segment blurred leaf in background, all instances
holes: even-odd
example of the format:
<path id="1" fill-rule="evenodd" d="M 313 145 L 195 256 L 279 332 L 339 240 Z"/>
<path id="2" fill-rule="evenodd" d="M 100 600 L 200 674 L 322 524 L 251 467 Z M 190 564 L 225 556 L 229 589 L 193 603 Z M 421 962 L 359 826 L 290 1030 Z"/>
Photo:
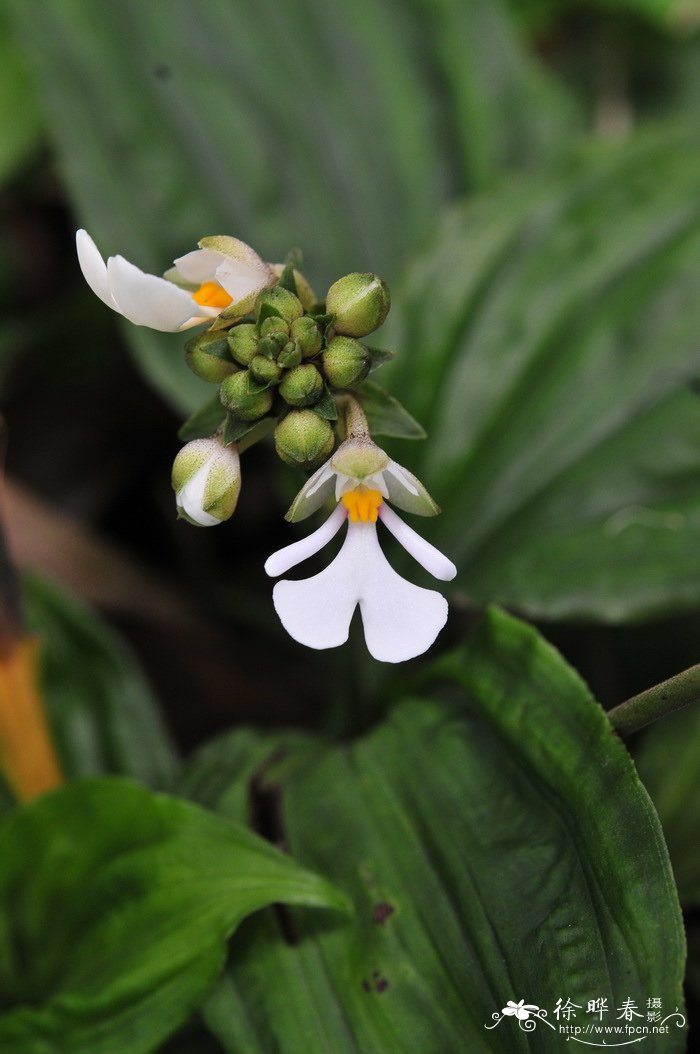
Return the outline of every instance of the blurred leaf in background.
<path id="1" fill-rule="evenodd" d="M 37 149 L 41 141 L 43 128 L 43 116 L 33 89 L 33 80 L 25 51 L 12 32 L 10 6 L 11 0 L 0 0 L 0 184 L 5 184 Z"/>
<path id="2" fill-rule="evenodd" d="M 98 615 L 55 586 L 35 576 L 25 579 L 25 596 L 28 624 L 38 641 L 42 687 L 58 750 L 66 773 L 72 777 L 104 773 L 130 775 L 156 788 L 167 787 L 175 771 L 176 755 L 151 691 L 137 662 L 123 641 L 101 621 Z"/>
<path id="3" fill-rule="evenodd" d="M 626 145 L 588 148 L 548 175 L 521 179 L 452 211 L 443 222 L 432 247 L 413 268 L 394 313 L 390 344 L 403 350 L 385 369 L 383 379 L 426 427 L 430 441 L 407 448 L 406 459 L 444 507 L 443 515 L 427 524 L 431 541 L 454 556 L 460 570 L 458 583 L 475 605 L 495 598 L 537 617 L 551 619 L 581 617 L 618 621 L 696 607 L 700 599 L 700 404 L 693 385 L 700 375 L 698 274 L 700 270 L 700 153 L 695 131 L 672 127 L 640 133 Z"/>
<path id="4" fill-rule="evenodd" d="M 484 184 L 505 165 L 528 165 L 560 151 L 575 126 L 573 103 L 520 46 L 501 0 L 423 0 L 408 6 L 400 0 L 362 0 L 330 8 L 321 0 L 235 0 L 170 0 L 166 19 L 162 7 L 131 0 L 107 6 L 72 0 L 43 8 L 41 20 L 20 0 L 12 5 L 20 38 L 34 66 L 61 167 L 79 215 L 106 254 L 119 252 L 148 270 L 162 271 L 206 233 L 231 232 L 252 243 L 267 259 L 279 260 L 291 245 L 305 244 L 310 277 L 324 288 L 343 272 L 368 268 L 394 280 L 408 253 L 431 232 L 438 207 L 455 194 Z M 192 409 L 202 400 L 203 386 L 185 368 L 176 338 L 129 327 L 126 333 L 147 375 L 178 407 Z"/>

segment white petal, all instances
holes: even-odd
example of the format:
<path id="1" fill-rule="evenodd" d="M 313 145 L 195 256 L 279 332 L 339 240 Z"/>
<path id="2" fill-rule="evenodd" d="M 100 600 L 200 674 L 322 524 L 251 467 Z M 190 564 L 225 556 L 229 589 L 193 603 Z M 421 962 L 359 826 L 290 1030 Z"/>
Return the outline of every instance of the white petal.
<path id="1" fill-rule="evenodd" d="M 184 331 L 195 326 L 201 325 L 209 321 L 220 313 L 221 309 L 213 309 L 204 307 L 200 307 L 200 311 L 208 313 L 189 318 L 178 327 L 178 331 Z"/>
<path id="2" fill-rule="evenodd" d="M 268 270 L 263 264 L 262 268 L 252 267 L 235 260 L 226 259 L 217 266 L 215 279 L 233 299 L 234 303 L 243 299 L 250 294 L 260 291 L 269 284 L 269 275 Z"/>
<path id="3" fill-rule="evenodd" d="M 347 512 L 343 506 L 337 506 L 324 524 L 311 534 L 297 542 L 287 546 L 271 555 L 265 563 L 265 572 L 272 577 L 276 577 L 285 572 L 316 553 L 327 544 L 337 533 L 347 517 Z"/>
<path id="4" fill-rule="evenodd" d="M 351 618 L 358 601 L 354 561 L 352 551 L 348 551 L 347 541 L 333 562 L 322 572 L 305 580 L 293 581 L 285 580 L 277 583 L 273 591 L 273 602 L 278 615 L 287 632 L 298 642 L 314 649 L 324 649 L 339 646 L 347 640 Z"/>
<path id="5" fill-rule="evenodd" d="M 180 491 L 177 496 L 177 505 L 196 523 L 202 526 L 211 526 L 219 524 L 220 520 L 206 512 L 203 508 L 205 491 L 210 471 L 210 464 L 208 460 L 202 466 Z"/>
<path id="6" fill-rule="evenodd" d="M 113 295 L 119 311 L 132 323 L 163 331 L 174 332 L 193 315 L 194 302 L 191 295 L 165 279 L 144 272 L 121 256 L 108 259 L 108 274 Z"/>
<path id="7" fill-rule="evenodd" d="M 186 281 L 196 285 L 200 285 L 208 281 L 215 281 L 216 269 L 222 261 L 221 253 L 208 249 L 196 249 L 174 260 L 174 264 L 179 273 Z"/>
<path id="8" fill-rule="evenodd" d="M 76 231 L 76 244 L 78 259 L 83 275 L 94 293 L 108 306 L 114 310 L 118 310 L 111 293 L 106 263 L 103 258 L 90 235 L 83 229 Z"/>
<path id="9" fill-rule="evenodd" d="M 405 580 L 395 572 L 382 553 L 373 524 L 349 524 L 348 536 L 360 531 L 364 536 L 363 566 L 360 606 L 367 648 L 372 656 L 380 661 L 394 663 L 405 661 L 423 653 L 430 647 L 447 620 L 448 604 L 444 597 L 436 591 L 419 587 Z"/>
<path id="10" fill-rule="evenodd" d="M 408 525 L 391 509 L 384 503 L 379 510 L 379 516 L 387 528 L 407 551 L 430 573 L 439 580 L 449 581 L 457 575 L 457 567 L 435 547 L 424 539 Z"/>

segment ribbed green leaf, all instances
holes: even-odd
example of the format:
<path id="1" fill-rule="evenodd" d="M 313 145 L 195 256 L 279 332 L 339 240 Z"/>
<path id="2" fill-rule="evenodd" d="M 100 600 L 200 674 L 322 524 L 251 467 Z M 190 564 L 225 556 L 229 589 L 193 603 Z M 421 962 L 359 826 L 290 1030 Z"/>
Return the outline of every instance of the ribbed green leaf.
<path id="1" fill-rule="evenodd" d="M 641 1007 L 652 994 L 663 999 L 665 1014 L 680 1008 L 684 945 L 678 903 L 658 820 L 625 749 L 581 680 L 530 627 L 494 610 L 464 648 L 435 666 L 415 697 L 400 701 L 383 727 L 348 748 L 325 747 L 319 740 L 236 733 L 208 747 L 196 762 L 185 788 L 209 804 L 241 819 L 250 810 L 307 865 L 321 870 L 349 893 L 357 909 L 354 919 L 335 927 L 291 911 L 283 933 L 272 915 L 261 916 L 243 926 L 234 961 L 205 1006 L 206 1021 L 230 1054 L 333 1054 L 460 1052 L 560 1051 L 567 1038 L 540 1022 L 534 1040 L 508 1016 L 489 1032 L 493 1014 L 520 998 L 547 1010 L 550 1022 L 557 999 L 573 999 L 585 1024 L 588 999 L 607 998 L 613 1024 L 626 997 Z M 663 1049 L 682 1050 L 683 1033 L 673 1027 Z"/>
<path id="2" fill-rule="evenodd" d="M 227 940 L 245 916 L 274 901 L 346 909 L 346 900 L 324 880 L 301 869 L 288 857 L 239 826 L 179 799 L 154 794 L 123 779 L 104 778 L 74 783 L 12 813 L 0 826 L 0 1050 L 23 1054 L 147 1054 L 183 1022 L 211 986 L 224 964 Z"/>
<path id="3" fill-rule="evenodd" d="M 135 659 L 121 640 L 91 611 L 54 585 L 33 576 L 25 580 L 25 598 L 29 628 L 36 635 L 39 647 L 41 682 L 51 724 L 64 769 L 69 776 L 108 773 L 131 775 L 155 787 L 168 786 L 175 767 L 175 752 L 158 711 L 156 702 Z"/>
<path id="4" fill-rule="evenodd" d="M 504 163 L 545 157 L 569 127 L 570 106 L 521 49 L 499 0 L 421 0 L 408 6 L 401 0 L 360 0 L 330 7 L 322 0 L 169 0 L 167 6 L 131 0 L 101 6 L 72 0 L 43 5 L 40 19 L 23 0 L 13 3 L 22 40 L 36 65 L 51 130 L 80 216 L 106 253 L 120 252 L 144 268 L 161 272 L 205 234 L 234 232 L 275 262 L 302 239 L 310 274 L 325 287 L 343 272 L 369 269 L 393 278 L 410 248 L 431 231 L 437 207 L 454 191 L 480 183 Z M 205 389 L 185 368 L 176 338 L 128 328 L 136 353 L 151 379 L 180 405 L 194 410 Z"/>
<path id="5" fill-rule="evenodd" d="M 396 307 L 392 346 L 402 348 L 396 361 L 386 366 L 382 379 L 427 429 L 430 439 L 400 455 L 424 481 L 446 512 L 425 527 L 432 541 L 446 550 L 459 566 L 458 588 L 478 603 L 495 599 L 545 618 L 591 617 L 616 621 L 699 605 L 700 594 L 700 401 L 691 384 L 700 376 L 698 275 L 700 271 L 700 154 L 694 134 L 669 129 L 646 134 L 625 146 L 593 149 L 552 175 L 515 184 L 449 214 L 432 249 L 420 261 Z"/>

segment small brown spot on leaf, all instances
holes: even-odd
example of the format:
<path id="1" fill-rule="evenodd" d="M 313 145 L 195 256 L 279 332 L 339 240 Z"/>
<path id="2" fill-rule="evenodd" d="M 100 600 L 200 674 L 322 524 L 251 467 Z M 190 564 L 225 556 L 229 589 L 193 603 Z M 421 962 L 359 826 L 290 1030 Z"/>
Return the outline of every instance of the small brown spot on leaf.
<path id="1" fill-rule="evenodd" d="M 389 902 L 379 902 L 373 906 L 372 916 L 373 922 L 378 925 L 383 926 L 389 917 L 394 913 L 395 909 Z"/>
<path id="2" fill-rule="evenodd" d="M 375 991 L 380 994 L 384 992 L 389 987 L 389 983 L 387 979 L 380 976 L 375 982 Z"/>

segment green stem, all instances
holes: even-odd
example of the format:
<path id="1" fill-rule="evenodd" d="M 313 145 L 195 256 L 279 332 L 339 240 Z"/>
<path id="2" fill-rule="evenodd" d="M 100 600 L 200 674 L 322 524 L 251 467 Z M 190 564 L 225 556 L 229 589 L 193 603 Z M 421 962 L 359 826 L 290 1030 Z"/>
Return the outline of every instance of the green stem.
<path id="1" fill-rule="evenodd" d="M 629 699 L 610 710 L 607 715 L 614 729 L 622 736 L 627 736 L 655 721 L 687 706 L 700 701 L 700 663 L 653 687 Z"/>
<path id="2" fill-rule="evenodd" d="M 349 394 L 345 394 L 338 399 L 338 406 L 345 433 L 345 438 L 361 438 L 369 435 L 369 429 L 367 419 L 361 405 L 355 397 Z"/>

